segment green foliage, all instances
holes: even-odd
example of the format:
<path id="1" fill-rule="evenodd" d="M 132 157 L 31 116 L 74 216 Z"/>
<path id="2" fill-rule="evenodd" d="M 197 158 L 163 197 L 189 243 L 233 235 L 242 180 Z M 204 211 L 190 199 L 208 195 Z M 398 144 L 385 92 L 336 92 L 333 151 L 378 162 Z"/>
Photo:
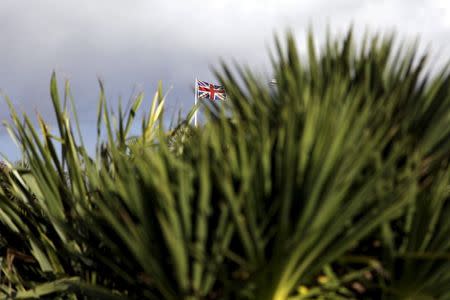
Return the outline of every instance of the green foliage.
<path id="1" fill-rule="evenodd" d="M 72 299 L 247 299 L 269 300 L 381 298 L 428 299 L 450 299 L 450 210 L 449 199 L 450 113 L 449 76 L 447 68 L 434 75 L 426 71 L 426 57 L 417 57 L 416 48 L 395 49 L 393 38 L 367 37 L 356 48 L 351 31 L 341 40 L 328 39 L 320 51 L 309 34 L 307 56 L 301 57 L 290 34 L 284 47 L 278 41 L 273 66 L 277 85 L 271 88 L 261 81 L 250 71 L 239 67 L 234 72 L 226 65 L 216 74 L 227 90 L 229 101 L 207 108 L 207 121 L 202 128 L 190 127 L 189 122 L 196 107 L 171 131 L 163 127 L 164 98 L 161 85 L 143 122 L 140 136 L 129 136 L 137 112 L 144 101 L 140 94 L 126 112 L 119 106 L 117 117 L 108 110 L 101 82 L 97 125 L 98 143 L 95 157 L 90 157 L 83 143 L 68 83 L 61 102 L 55 75 L 51 79 L 51 94 L 58 127 L 54 133 L 40 117 L 38 130 L 27 115 L 19 116 L 10 104 L 12 123 L 7 127 L 23 149 L 27 164 L 25 168 L 3 168 L 0 201 L 1 243 L 4 250 L 0 291 L 3 298 L 58 297 Z M 102 130 L 106 130 L 106 141 L 101 140 Z"/>

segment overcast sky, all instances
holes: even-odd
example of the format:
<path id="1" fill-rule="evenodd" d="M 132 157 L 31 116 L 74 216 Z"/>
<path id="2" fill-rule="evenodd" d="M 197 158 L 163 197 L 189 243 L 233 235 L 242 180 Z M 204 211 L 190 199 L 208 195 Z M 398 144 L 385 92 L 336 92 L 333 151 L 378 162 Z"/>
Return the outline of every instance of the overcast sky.
<path id="1" fill-rule="evenodd" d="M 269 72 L 267 50 L 272 44 L 274 34 L 292 28 L 301 43 L 309 24 L 321 37 L 327 24 L 336 32 L 343 32 L 352 23 L 359 34 L 366 29 L 372 32 L 396 30 L 401 37 L 409 38 L 420 37 L 423 45 L 431 45 L 432 50 L 448 60 L 450 53 L 450 0 L 245 0 L 175 1 L 127 0 L 0 0 L 0 89 L 11 98 L 19 109 L 31 113 L 39 110 L 47 119 L 51 114 L 49 95 L 49 81 L 52 70 L 56 70 L 59 80 L 69 79 L 87 137 L 94 122 L 98 90 L 97 77 L 104 80 L 108 98 L 112 103 L 120 97 L 126 100 L 136 91 L 144 91 L 150 101 L 158 80 L 162 80 L 165 88 L 172 87 L 167 102 L 170 113 L 189 107 L 193 101 L 192 88 L 195 77 L 208 81 L 215 81 L 210 71 L 212 66 L 216 66 L 221 58 L 227 60 L 235 59 L 258 70 Z M 0 131 L 1 151 L 13 159 L 19 158 L 3 127 Z M 9 116 L 3 100 L 0 104 L 0 117 L 3 121 Z"/>

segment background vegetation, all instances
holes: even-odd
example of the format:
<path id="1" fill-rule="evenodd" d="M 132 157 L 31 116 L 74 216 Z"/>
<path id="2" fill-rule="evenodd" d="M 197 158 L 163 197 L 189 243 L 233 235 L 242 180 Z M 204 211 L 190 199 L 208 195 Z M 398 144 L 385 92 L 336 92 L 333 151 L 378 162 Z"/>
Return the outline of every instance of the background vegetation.
<path id="1" fill-rule="evenodd" d="M 206 123 L 197 129 L 189 125 L 194 109 L 172 129 L 164 129 L 164 97 L 160 87 L 142 123 L 140 136 L 129 136 L 136 114 L 144 99 L 140 94 L 128 110 L 121 107 L 113 114 L 106 103 L 101 82 L 97 124 L 98 142 L 95 156 L 90 156 L 83 142 L 67 82 L 61 100 L 56 77 L 52 76 L 50 89 L 58 128 L 52 131 L 41 117 L 36 128 L 27 115 L 19 115 L 10 104 L 12 121 L 7 128 L 23 150 L 24 164 L 3 166 L 0 199 L 1 274 L 0 295 L 5 299 L 51 298 L 68 299 L 254 299 L 262 300 L 337 299 L 450 299 L 450 94 L 448 68 L 430 71 L 426 53 L 421 57 L 415 47 L 399 47 L 392 36 L 366 36 L 355 44 L 351 30 L 344 38 L 328 38 L 320 49 L 314 43 L 312 34 L 308 36 L 306 56 L 299 55 L 291 34 L 277 48 L 272 60 L 277 85 L 270 86 L 249 70 L 238 66 L 233 70 L 223 64 L 216 77 L 226 86 L 228 100 L 219 106 L 214 103 L 206 107 Z"/>

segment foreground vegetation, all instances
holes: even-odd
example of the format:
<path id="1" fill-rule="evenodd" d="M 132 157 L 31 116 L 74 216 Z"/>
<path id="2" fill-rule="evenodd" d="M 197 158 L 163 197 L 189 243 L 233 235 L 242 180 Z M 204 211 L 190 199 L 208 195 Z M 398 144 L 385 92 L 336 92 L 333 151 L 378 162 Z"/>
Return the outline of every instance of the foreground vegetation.
<path id="1" fill-rule="evenodd" d="M 108 109 L 101 84 L 97 124 L 98 140 L 96 155 L 89 156 L 80 132 L 67 83 L 61 101 L 55 74 L 51 80 L 51 95 L 58 127 L 54 133 L 41 118 L 37 129 L 26 115 L 19 115 L 10 105 L 12 121 L 8 128 L 23 150 L 26 166 L 3 166 L 0 200 L 1 265 L 0 296 L 5 299 L 49 298 L 72 299 L 254 299 L 262 300 L 339 299 L 450 299 L 450 93 L 448 68 L 430 72 L 425 56 L 419 56 L 415 47 L 396 49 L 393 37 L 367 36 L 355 47 L 351 31 L 338 41 L 328 38 L 319 52 L 310 34 L 306 56 L 299 55 L 290 35 L 282 47 L 279 42 L 272 66 L 278 85 L 270 87 L 250 71 L 239 67 L 234 72 L 224 65 L 216 76 L 226 87 L 229 99 L 220 106 L 210 105 L 206 109 L 207 119 L 203 127 L 194 128 L 189 125 L 192 112 L 169 131 L 163 127 L 164 99 L 161 88 L 155 95 L 152 106 L 142 121 L 142 134 L 129 136 L 144 96 L 138 96 L 129 109 L 119 108 L 115 115 Z"/>

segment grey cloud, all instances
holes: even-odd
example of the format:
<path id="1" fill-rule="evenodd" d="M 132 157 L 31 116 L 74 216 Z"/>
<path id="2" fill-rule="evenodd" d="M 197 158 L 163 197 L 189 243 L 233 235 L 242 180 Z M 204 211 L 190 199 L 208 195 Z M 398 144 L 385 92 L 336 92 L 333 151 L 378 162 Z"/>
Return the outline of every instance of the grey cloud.
<path id="1" fill-rule="evenodd" d="M 448 37 L 450 30 L 450 6 L 447 0 L 414 1 L 408 0 L 340 0 L 336 1 L 320 0 L 303 1 L 285 0 L 167 1 L 125 0 L 44 0 L 36 1 L 14 0 L 1 0 L 0 5 L 0 88 L 10 96 L 17 105 L 27 111 L 40 110 L 47 118 L 51 113 L 48 89 L 51 70 L 56 69 L 60 79 L 70 79 L 74 96 L 86 126 L 95 116 L 95 104 L 98 92 L 97 75 L 104 79 L 109 98 L 113 101 L 121 95 L 126 101 L 135 87 L 145 91 L 149 101 L 159 79 L 163 80 L 165 87 L 173 86 L 168 102 L 170 109 L 188 108 L 192 101 L 191 87 L 195 76 L 207 80 L 214 80 L 208 66 L 218 64 L 219 57 L 228 60 L 233 58 L 255 68 L 264 69 L 268 62 L 267 48 L 271 45 L 274 33 L 280 33 L 289 28 L 294 29 L 299 38 L 299 45 L 302 50 L 304 32 L 312 24 L 319 36 L 323 36 L 324 28 L 328 23 L 334 32 L 343 32 L 352 21 L 358 33 L 362 33 L 367 26 L 371 31 L 396 29 L 402 35 L 412 37 L 419 34 L 424 42 L 432 42 L 434 48 L 448 56 L 450 45 Z M 7 118 L 5 106 L 0 104 L 0 118 Z"/>

